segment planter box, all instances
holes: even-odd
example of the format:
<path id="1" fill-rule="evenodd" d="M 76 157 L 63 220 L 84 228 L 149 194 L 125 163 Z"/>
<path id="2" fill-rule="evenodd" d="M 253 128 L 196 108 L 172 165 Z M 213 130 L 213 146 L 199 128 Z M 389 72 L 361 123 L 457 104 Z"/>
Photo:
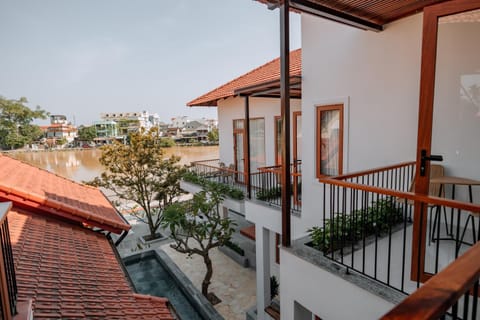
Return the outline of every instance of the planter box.
<path id="1" fill-rule="evenodd" d="M 249 267 L 249 262 L 247 257 L 243 256 L 242 256 L 235 251 L 225 246 L 221 246 L 223 247 L 219 247 L 219 250 L 226 255 L 236 262 L 240 265 L 246 268 Z"/>

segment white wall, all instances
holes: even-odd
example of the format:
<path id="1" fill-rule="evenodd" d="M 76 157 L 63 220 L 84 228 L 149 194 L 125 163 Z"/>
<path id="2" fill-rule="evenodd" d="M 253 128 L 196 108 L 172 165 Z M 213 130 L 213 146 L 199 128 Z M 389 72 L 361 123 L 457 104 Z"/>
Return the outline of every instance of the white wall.
<path id="1" fill-rule="evenodd" d="M 353 319 L 377 319 L 391 309 L 394 305 L 337 276 L 330 273 L 298 257 L 281 248 L 280 252 L 281 266 L 280 270 L 281 316 L 281 320 L 291 320 L 296 319 L 294 316 L 295 302 L 300 303 L 304 307 L 322 319 L 334 320 Z"/>
<path id="2" fill-rule="evenodd" d="M 233 119 L 245 119 L 245 98 L 241 97 L 232 97 L 218 102 L 219 138 L 219 152 L 221 161 L 228 165 L 234 162 L 233 145 Z M 249 104 L 250 108 L 250 118 L 265 118 L 265 140 L 266 166 L 275 165 L 274 116 L 280 116 L 280 100 L 269 98 L 250 98 Z M 301 105 L 300 100 L 291 100 L 291 112 L 300 111 Z M 294 127 L 292 123 L 291 129 Z"/>
<path id="3" fill-rule="evenodd" d="M 303 79 L 302 98 L 303 131 L 302 218 L 295 226 L 294 237 L 300 237 L 309 226 L 320 224 L 322 193 L 321 186 L 315 177 L 316 128 L 315 105 L 342 102 L 346 104 L 346 115 L 344 172 L 351 172 L 415 159 L 416 147 L 421 52 L 422 14 L 406 18 L 388 25 L 385 31 L 378 33 L 364 31 L 316 17 L 302 14 L 302 75 Z"/>

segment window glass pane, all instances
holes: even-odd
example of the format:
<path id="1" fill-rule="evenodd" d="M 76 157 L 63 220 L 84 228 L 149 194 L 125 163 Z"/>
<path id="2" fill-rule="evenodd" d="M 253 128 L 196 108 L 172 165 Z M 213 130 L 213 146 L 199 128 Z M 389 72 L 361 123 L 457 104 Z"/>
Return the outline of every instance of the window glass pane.
<path id="1" fill-rule="evenodd" d="M 244 120 L 242 119 L 238 119 L 240 120 L 234 120 L 233 125 L 235 130 L 236 129 L 243 129 L 244 127 Z"/>
<path id="2" fill-rule="evenodd" d="M 275 127 L 276 133 L 275 131 L 276 145 L 276 150 L 277 152 L 276 157 L 275 164 L 280 165 L 282 162 L 282 151 L 281 132 L 282 128 L 281 127 L 281 122 L 282 124 L 281 118 L 275 118 Z"/>
<path id="3" fill-rule="evenodd" d="M 265 122 L 263 118 L 259 119 L 251 119 L 250 122 L 250 168 L 251 172 L 256 172 L 259 167 L 265 166 Z"/>
<path id="4" fill-rule="evenodd" d="M 302 118 L 301 114 L 298 114 L 296 117 L 296 155 L 295 155 L 297 160 L 301 160 L 302 150 L 302 142 L 301 144 L 302 138 Z"/>
<path id="5" fill-rule="evenodd" d="M 339 154 L 340 120 L 340 110 L 325 110 L 320 112 L 320 137 L 321 141 L 320 160 L 320 173 L 323 175 L 339 175 Z"/>

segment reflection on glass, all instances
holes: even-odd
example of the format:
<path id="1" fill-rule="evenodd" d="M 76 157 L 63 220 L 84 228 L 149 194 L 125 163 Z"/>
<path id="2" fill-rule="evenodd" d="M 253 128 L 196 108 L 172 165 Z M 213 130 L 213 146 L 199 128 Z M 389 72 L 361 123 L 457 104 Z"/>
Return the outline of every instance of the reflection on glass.
<path id="1" fill-rule="evenodd" d="M 321 112 L 320 118 L 321 138 L 321 153 L 320 170 L 321 174 L 330 176 L 339 174 L 339 164 L 340 120 L 340 110 L 326 110 Z"/>
<path id="2" fill-rule="evenodd" d="M 262 117 L 257 119 L 250 119 L 250 168 L 251 172 L 256 172 L 259 167 L 265 166 L 265 121 Z"/>
<path id="3" fill-rule="evenodd" d="M 480 9 L 440 18 L 438 25 L 437 54 L 435 76 L 435 87 L 432 138 L 432 154 L 442 154 L 447 174 L 475 179 L 480 179 L 480 171 L 478 167 L 480 160 L 480 108 Z"/>

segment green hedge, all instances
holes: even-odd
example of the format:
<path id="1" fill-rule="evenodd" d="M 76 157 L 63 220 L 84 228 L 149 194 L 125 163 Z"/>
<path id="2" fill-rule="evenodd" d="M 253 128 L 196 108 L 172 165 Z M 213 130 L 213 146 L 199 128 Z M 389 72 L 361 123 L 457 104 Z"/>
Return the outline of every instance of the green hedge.
<path id="1" fill-rule="evenodd" d="M 233 199 L 238 200 L 244 200 L 244 195 L 243 191 L 232 186 L 209 180 L 191 171 L 187 171 L 183 176 L 183 180 L 202 186 L 208 185 L 217 187 L 221 193 Z"/>
<path id="2" fill-rule="evenodd" d="M 329 252 L 337 250 L 344 246 L 350 245 L 364 238 L 375 234 L 380 235 L 386 234 L 393 226 L 403 221 L 402 211 L 395 206 L 395 201 L 383 199 L 372 203 L 367 209 L 354 211 L 349 214 L 335 214 L 333 219 L 326 219 L 323 227 L 316 226 L 308 230 L 309 235 L 311 238 L 313 247 L 324 252 Z"/>

